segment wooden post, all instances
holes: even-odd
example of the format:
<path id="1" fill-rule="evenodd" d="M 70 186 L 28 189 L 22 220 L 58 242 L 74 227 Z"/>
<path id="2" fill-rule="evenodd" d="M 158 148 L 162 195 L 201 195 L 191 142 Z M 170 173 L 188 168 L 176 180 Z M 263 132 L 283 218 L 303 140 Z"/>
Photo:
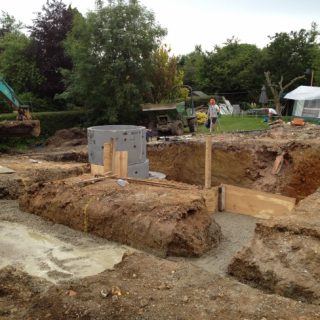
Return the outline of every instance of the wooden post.
<path id="1" fill-rule="evenodd" d="M 206 142 L 205 161 L 205 188 L 207 189 L 211 188 L 211 167 L 212 151 L 212 136 L 210 135 L 209 134 L 206 138 Z"/>
<path id="2" fill-rule="evenodd" d="M 218 210 L 221 212 L 225 210 L 225 189 L 224 185 L 220 185 L 222 186 L 219 186 L 218 191 Z"/>

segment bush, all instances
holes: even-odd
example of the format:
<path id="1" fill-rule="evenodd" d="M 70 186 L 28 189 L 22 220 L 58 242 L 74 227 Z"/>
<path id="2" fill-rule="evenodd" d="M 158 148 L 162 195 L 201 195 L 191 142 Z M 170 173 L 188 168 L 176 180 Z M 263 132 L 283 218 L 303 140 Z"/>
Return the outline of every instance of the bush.
<path id="1" fill-rule="evenodd" d="M 197 121 L 199 125 L 200 123 L 200 125 L 205 123 L 207 118 L 207 116 L 205 112 L 198 112 L 196 113 L 197 117 Z"/>

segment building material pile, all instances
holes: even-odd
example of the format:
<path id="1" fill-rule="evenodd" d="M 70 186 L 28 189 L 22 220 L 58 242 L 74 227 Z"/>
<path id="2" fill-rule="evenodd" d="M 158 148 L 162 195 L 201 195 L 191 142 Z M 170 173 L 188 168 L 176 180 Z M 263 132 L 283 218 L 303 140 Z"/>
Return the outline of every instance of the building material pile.
<path id="1" fill-rule="evenodd" d="M 94 179 L 89 175 L 82 176 L 40 185 L 35 185 L 24 195 L 20 199 L 20 206 L 22 210 L 33 213 L 61 224 L 115 241 L 164 256 L 170 255 L 187 256 L 199 256 L 217 245 L 221 236 L 220 227 L 212 219 L 206 208 L 204 199 L 198 189 L 187 185 L 168 182 L 168 186 L 163 186 L 163 181 L 158 185 L 154 180 L 151 184 L 138 182 L 113 179 Z"/>

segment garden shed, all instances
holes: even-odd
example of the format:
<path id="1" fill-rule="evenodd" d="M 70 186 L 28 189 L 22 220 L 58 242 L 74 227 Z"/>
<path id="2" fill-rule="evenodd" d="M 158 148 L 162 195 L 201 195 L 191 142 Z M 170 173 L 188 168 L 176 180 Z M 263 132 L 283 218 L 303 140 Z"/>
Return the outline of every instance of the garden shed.
<path id="1" fill-rule="evenodd" d="M 285 95 L 284 98 L 289 99 L 295 100 L 293 110 L 293 116 L 305 117 L 320 118 L 320 87 L 304 86 L 299 86 L 299 87 Z"/>

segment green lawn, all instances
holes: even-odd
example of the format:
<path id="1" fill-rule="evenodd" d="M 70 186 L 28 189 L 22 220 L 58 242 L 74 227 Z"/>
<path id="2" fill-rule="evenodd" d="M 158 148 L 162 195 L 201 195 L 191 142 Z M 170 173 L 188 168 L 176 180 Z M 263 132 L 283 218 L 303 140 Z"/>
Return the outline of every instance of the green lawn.
<path id="1" fill-rule="evenodd" d="M 214 132 L 217 133 L 235 132 L 239 131 L 256 130 L 269 128 L 267 122 L 263 122 L 263 117 L 245 117 L 225 116 L 221 116 L 216 124 Z M 198 125 L 198 133 L 209 133 L 209 129 L 208 129 L 203 125 Z"/>

